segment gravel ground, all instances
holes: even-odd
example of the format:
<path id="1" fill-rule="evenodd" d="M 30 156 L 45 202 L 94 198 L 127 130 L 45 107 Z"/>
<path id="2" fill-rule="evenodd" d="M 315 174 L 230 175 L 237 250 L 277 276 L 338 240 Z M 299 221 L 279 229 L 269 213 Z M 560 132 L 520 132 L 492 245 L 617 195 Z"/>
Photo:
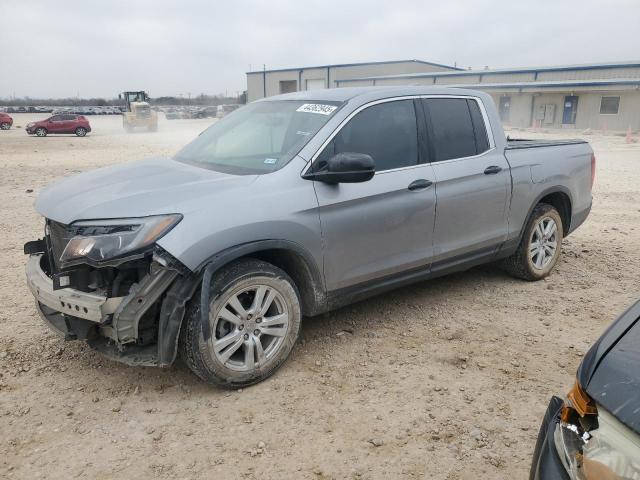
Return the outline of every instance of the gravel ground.
<path id="1" fill-rule="evenodd" d="M 22 244 L 41 235 L 43 222 L 31 207 L 38 191 L 53 179 L 98 167 L 175 151 L 211 123 L 205 120 L 161 121 L 159 133 L 123 134 L 118 117 L 90 118 L 94 131 L 88 136 L 28 137 L 20 127 L 0 134 L 0 238 L 0 384 L 0 478 L 187 478 L 334 479 L 354 478 L 513 479 L 527 476 L 538 427 L 551 394 L 563 394 L 572 384 L 578 364 L 591 343 L 626 306 L 640 296 L 640 144 L 627 145 L 622 137 L 589 135 L 599 160 L 593 211 L 586 224 L 564 242 L 562 259 L 549 279 L 535 283 L 520 282 L 489 266 L 415 285 L 303 322 L 302 337 L 285 366 L 271 379 L 245 390 L 225 391 L 205 386 L 181 364 L 168 369 L 132 368 L 108 361 L 79 342 L 65 343 L 47 329 L 39 319 L 24 280 Z M 34 115 L 17 114 L 16 125 L 25 125 Z M 527 137 L 555 137 L 563 133 L 527 133 Z"/>

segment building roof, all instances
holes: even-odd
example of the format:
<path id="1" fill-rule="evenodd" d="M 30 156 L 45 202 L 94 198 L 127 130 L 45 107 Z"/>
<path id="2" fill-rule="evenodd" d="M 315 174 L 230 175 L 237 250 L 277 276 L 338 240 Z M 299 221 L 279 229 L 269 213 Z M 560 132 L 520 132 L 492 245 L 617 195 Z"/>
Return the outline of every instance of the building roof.
<path id="1" fill-rule="evenodd" d="M 609 62 L 603 63 L 581 64 L 553 66 L 529 67 L 506 68 L 498 69 L 476 70 L 469 70 L 446 72 L 429 72 L 378 76 L 358 77 L 337 80 L 338 83 L 366 80 L 399 79 L 397 78 L 419 78 L 449 76 L 489 75 L 498 74 L 530 73 L 545 72 L 581 70 L 597 70 L 613 68 L 640 68 L 640 61 L 628 61 L 624 62 Z"/>
<path id="2" fill-rule="evenodd" d="M 624 78 L 622 79 L 586 80 L 565 80 L 553 81 L 531 82 L 516 82 L 494 83 L 458 84 L 446 85 L 457 88 L 478 88 L 482 89 L 503 88 L 511 88 L 530 89 L 564 87 L 587 87 L 633 85 L 640 86 L 640 78 Z"/>
<path id="3" fill-rule="evenodd" d="M 279 69 L 257 70 L 246 72 L 248 74 L 256 74 L 266 72 L 266 73 L 292 71 L 312 69 L 318 69 L 340 67 L 366 66 L 371 65 L 395 64 L 402 63 L 416 63 L 439 67 L 458 71 L 462 71 L 463 69 L 458 67 L 436 63 L 413 59 L 409 59 L 407 60 L 396 60 L 372 62 L 351 63 L 341 64 L 331 64 L 315 66 L 296 67 Z"/>

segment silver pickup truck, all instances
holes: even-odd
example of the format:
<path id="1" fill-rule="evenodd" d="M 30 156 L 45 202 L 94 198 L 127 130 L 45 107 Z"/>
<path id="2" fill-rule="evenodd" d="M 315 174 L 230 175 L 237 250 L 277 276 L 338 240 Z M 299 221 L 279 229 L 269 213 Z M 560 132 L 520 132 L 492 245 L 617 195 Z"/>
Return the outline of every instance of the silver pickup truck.
<path id="1" fill-rule="evenodd" d="M 230 387 L 256 383 L 273 373 L 286 359 L 299 336 L 301 317 L 315 315 L 393 288 L 498 260 L 508 272 L 527 281 L 547 277 L 559 258 L 562 239 L 584 222 L 590 210 L 595 161 L 590 145 L 582 141 L 539 142 L 506 140 L 490 96 L 473 90 L 420 87 L 346 88 L 296 93 L 268 98 L 248 105 L 217 122 L 171 158 L 159 158 L 109 167 L 63 179 L 42 190 L 35 207 L 45 219 L 45 238 L 25 244 L 27 280 L 43 320 L 67 338 L 83 340 L 113 358 L 134 365 L 170 366 L 178 353 L 203 381 Z"/>

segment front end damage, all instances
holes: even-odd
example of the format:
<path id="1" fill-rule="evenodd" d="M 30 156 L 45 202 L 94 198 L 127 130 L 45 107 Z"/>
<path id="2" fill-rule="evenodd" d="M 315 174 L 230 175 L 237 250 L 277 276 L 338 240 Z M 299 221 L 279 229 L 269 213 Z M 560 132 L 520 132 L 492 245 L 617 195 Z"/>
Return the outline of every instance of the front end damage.
<path id="1" fill-rule="evenodd" d="M 536 444 L 529 480 L 640 480 L 640 437 L 624 425 L 605 409 L 595 403 L 584 391 L 577 381 L 564 401 L 554 396 L 550 402 Z"/>
<path id="2" fill-rule="evenodd" d="M 90 233 L 73 225 L 64 225 L 47 219 L 44 238 L 25 244 L 24 250 L 29 256 L 26 267 L 27 283 L 35 299 L 38 312 L 47 325 L 68 340 L 83 340 L 97 350 L 111 358 L 131 365 L 148 366 L 168 366 L 175 360 L 179 331 L 186 305 L 197 287 L 200 279 L 154 242 L 163 232 L 157 228 L 149 233 L 134 225 L 137 229 L 123 227 L 124 222 L 111 223 L 106 231 L 100 231 L 92 224 Z M 76 242 L 76 257 L 70 257 L 69 249 Z M 121 254 L 116 250 L 109 252 L 111 243 L 120 248 Z M 126 235 L 138 237 L 137 243 L 128 240 Z M 127 241 L 135 247 L 126 250 Z M 100 242 L 92 241 L 100 235 Z M 97 244 L 95 253 L 89 252 Z M 100 257 L 106 252 L 110 254 L 104 258 Z"/>

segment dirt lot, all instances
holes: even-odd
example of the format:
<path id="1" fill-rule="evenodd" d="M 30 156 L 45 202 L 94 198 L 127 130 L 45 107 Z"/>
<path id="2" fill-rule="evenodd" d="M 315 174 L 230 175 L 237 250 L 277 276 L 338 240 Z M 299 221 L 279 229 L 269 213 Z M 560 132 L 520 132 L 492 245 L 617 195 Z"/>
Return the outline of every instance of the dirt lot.
<path id="1" fill-rule="evenodd" d="M 393 292 L 303 323 L 302 339 L 284 367 L 270 380 L 241 391 L 223 391 L 203 385 L 181 364 L 165 370 L 128 367 L 106 360 L 79 343 L 65 343 L 42 325 L 24 282 L 22 244 L 42 234 L 42 221 L 31 206 L 40 189 L 55 178 L 98 167 L 160 154 L 170 154 L 207 126 L 208 120 L 162 121 L 159 133 L 123 134 L 117 117 L 90 118 L 95 131 L 84 139 L 71 136 L 31 138 L 21 129 L 0 132 L 0 238 L 0 444 L 0 478 L 198 478 L 323 479 L 366 478 L 503 479 L 526 478 L 540 421 L 550 395 L 567 391 L 584 352 L 611 320 L 640 295 L 640 144 L 626 145 L 623 137 L 589 135 L 599 158 L 593 212 L 585 225 L 563 243 L 563 256 L 554 274 L 544 282 L 527 283 L 510 278 L 495 268 L 483 267 Z M 33 116 L 15 114 L 16 124 L 24 126 Z"/>

